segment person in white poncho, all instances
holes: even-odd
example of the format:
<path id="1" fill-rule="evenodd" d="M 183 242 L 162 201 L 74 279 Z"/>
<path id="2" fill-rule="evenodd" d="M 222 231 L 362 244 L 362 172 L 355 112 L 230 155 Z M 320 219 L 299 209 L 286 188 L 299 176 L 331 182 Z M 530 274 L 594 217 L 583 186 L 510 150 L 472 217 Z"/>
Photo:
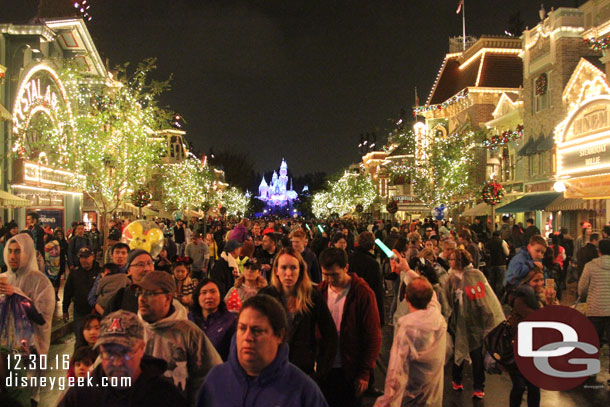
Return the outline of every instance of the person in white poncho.
<path id="1" fill-rule="evenodd" d="M 50 281 L 38 268 L 33 240 L 29 235 L 21 233 L 9 239 L 4 248 L 4 260 L 8 267 L 8 271 L 0 275 L 0 294 L 11 295 L 18 294 L 30 299 L 38 312 L 45 319 L 43 324 L 33 323 L 34 336 L 33 341 L 34 349 L 30 349 L 30 353 L 35 350 L 40 355 L 48 353 L 50 345 L 51 329 L 52 318 L 55 306 L 55 294 L 54 289 Z M 39 389 L 32 389 L 31 397 L 35 402 L 39 402 Z M 39 371 L 28 373 L 42 375 L 43 373 Z"/>
<path id="2" fill-rule="evenodd" d="M 430 282 L 424 277 L 413 277 L 407 286 L 406 295 L 409 313 L 401 317 L 398 322 L 391 352 L 385 384 L 385 393 L 375 403 L 375 407 L 422 406 L 442 406 L 443 390 L 443 368 L 445 360 L 446 346 L 447 325 L 440 311 L 440 305 Z"/>

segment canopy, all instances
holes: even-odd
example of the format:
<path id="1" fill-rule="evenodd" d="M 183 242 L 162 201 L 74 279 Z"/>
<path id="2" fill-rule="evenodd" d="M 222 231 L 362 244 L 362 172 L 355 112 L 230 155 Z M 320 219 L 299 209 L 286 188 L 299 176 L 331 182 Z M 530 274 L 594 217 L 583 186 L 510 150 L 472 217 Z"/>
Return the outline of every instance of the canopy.
<path id="1" fill-rule="evenodd" d="M 491 206 L 484 202 L 482 202 L 478 204 L 471 208 L 466 209 L 462 214 L 462 216 L 481 216 L 490 215 L 491 213 Z"/>
<path id="2" fill-rule="evenodd" d="M 12 194 L 6 191 L 0 190 L 0 207 L 5 208 L 20 208 L 29 206 L 32 204 L 31 201 Z"/>
<path id="3" fill-rule="evenodd" d="M 520 198 L 503 206 L 496 209 L 496 212 L 501 213 L 512 213 L 527 212 L 539 210 L 544 210 L 555 200 L 562 195 L 562 193 L 552 192 L 544 192 L 546 193 L 527 194 Z"/>
<path id="4" fill-rule="evenodd" d="M 601 209 L 605 209 L 605 201 L 598 199 L 592 199 L 570 198 L 560 197 L 547 206 L 546 211 L 552 212 L 561 211 L 569 211 L 592 210 L 596 211 Z"/>

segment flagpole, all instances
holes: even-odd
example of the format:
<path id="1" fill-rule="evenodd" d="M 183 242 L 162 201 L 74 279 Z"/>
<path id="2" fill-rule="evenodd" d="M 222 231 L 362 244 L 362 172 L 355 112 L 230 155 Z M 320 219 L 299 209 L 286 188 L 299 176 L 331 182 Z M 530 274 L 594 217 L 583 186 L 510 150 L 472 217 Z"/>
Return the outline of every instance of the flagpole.
<path id="1" fill-rule="evenodd" d="M 467 50 L 466 49 L 466 39 L 465 20 L 465 0 L 462 3 L 462 8 L 463 26 L 463 51 Z"/>

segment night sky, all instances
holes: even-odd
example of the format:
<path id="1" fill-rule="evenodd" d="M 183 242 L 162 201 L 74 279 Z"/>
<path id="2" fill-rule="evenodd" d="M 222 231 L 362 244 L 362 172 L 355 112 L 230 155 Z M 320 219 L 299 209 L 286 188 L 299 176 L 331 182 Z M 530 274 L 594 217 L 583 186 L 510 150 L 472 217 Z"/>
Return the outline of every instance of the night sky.
<path id="1" fill-rule="evenodd" d="M 448 47 L 448 37 L 462 34 L 462 17 L 456 14 L 457 0 L 90 0 L 92 19 L 88 26 L 100 54 L 114 65 L 128 61 L 135 63 L 149 57 L 158 57 L 158 78 L 173 76 L 172 89 L 162 102 L 184 116 L 189 139 L 199 151 L 230 149 L 249 152 L 259 172 L 276 169 L 284 156 L 295 175 L 317 171 L 334 172 L 361 159 L 357 148 L 359 134 L 374 131 L 385 134 L 403 106 L 409 111 L 414 102 L 414 87 L 417 86 L 421 103 L 425 102 Z M 519 10 L 526 26 L 534 26 L 538 21 L 539 0 L 466 0 L 466 27 L 468 35 L 502 34 L 508 26 L 509 16 Z M 0 0 L 0 21 L 24 22 L 36 14 L 37 0 Z M 582 1 L 544 1 L 545 8 L 571 6 Z"/>

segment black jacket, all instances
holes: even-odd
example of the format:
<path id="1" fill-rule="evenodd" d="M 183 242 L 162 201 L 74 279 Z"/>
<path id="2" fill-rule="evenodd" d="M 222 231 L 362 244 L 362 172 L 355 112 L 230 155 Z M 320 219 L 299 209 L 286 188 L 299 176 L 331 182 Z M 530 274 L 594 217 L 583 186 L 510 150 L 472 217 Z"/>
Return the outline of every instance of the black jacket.
<path id="1" fill-rule="evenodd" d="M 311 280 L 315 283 L 321 283 L 321 271 L 318 260 L 314 252 L 308 248 L 306 248 L 301 254 L 307 265 L 307 270 L 309 274 Z"/>
<path id="2" fill-rule="evenodd" d="M 231 287 L 233 287 L 235 279 L 231 268 L 226 260 L 221 257 L 215 262 L 210 274 L 210 278 L 213 279 L 220 284 L 221 298 L 223 298 Z"/>
<path id="3" fill-rule="evenodd" d="M 577 265 L 579 276 L 581 275 L 583 271 L 586 264 L 592 260 L 599 257 L 598 250 L 597 246 L 589 242 L 584 247 L 580 248 L 577 254 Z"/>
<path id="4" fill-rule="evenodd" d="M 337 330 L 322 294 L 314 288 L 312 295 L 313 304 L 309 312 L 296 314 L 290 325 L 286 341 L 290 347 L 289 360 L 304 372 L 318 381 L 324 380 L 331 369 L 336 354 L 338 341 Z M 285 306 L 285 298 L 274 286 L 267 286 L 258 293 L 269 295 L 277 299 Z M 317 368 L 314 374 L 314 364 Z"/>
<path id="5" fill-rule="evenodd" d="M 87 300 L 87 296 L 92 287 L 95 280 L 100 271 L 99 265 L 94 260 L 92 269 L 87 271 L 79 267 L 70 273 L 64 287 L 64 293 L 62 306 L 64 314 L 68 312 L 70 304 L 74 299 L 74 312 L 81 315 L 90 313 L 92 309 Z"/>
<path id="6" fill-rule="evenodd" d="M 75 387 L 70 388 L 63 399 L 59 402 L 58 407 L 72 407 L 85 406 L 89 407 L 122 406 L 128 407 L 135 406 L 173 406 L 185 407 L 189 404 L 182 396 L 176 386 L 163 376 L 167 364 L 164 360 L 145 355 L 140 362 L 141 375 L 127 387 L 123 389 L 113 386 L 103 387 L 102 378 L 105 374 L 100 364 L 92 373 L 93 386 Z"/>
<path id="7" fill-rule="evenodd" d="M 356 246 L 353 254 L 349 257 L 349 271 L 354 273 L 365 280 L 374 293 L 377 303 L 381 325 L 384 325 L 384 293 L 381 269 L 373 254 Z"/>
<path id="8" fill-rule="evenodd" d="M 503 245 L 502 243 L 502 239 L 496 237 L 492 237 L 486 244 L 487 251 L 489 252 L 489 266 L 505 266 L 507 263 L 507 257 L 504 253 Z"/>

